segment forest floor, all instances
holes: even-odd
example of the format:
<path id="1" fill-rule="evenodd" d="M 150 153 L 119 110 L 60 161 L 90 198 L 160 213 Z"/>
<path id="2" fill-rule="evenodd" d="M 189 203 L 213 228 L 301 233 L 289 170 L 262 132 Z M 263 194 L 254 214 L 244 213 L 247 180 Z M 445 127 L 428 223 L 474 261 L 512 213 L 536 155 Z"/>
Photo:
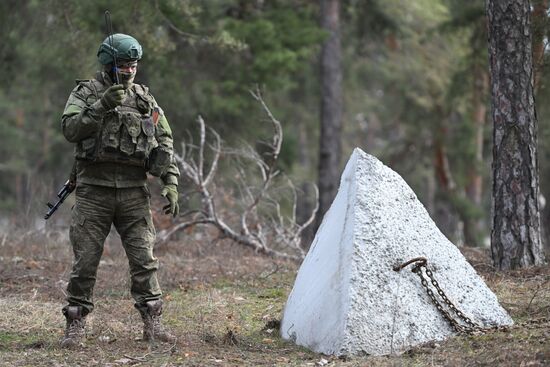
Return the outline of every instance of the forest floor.
<path id="1" fill-rule="evenodd" d="M 165 309 L 164 322 L 179 338 L 175 345 L 150 345 L 140 340 L 141 322 L 130 298 L 126 258 L 116 237 L 109 238 L 99 270 L 95 293 L 96 308 L 87 320 L 87 336 L 84 347 L 77 351 L 60 350 L 59 341 L 63 335 L 64 321 L 61 311 L 72 255 L 64 231 L 13 236 L 0 242 L 0 366 L 325 366 L 550 366 L 550 267 L 502 273 L 495 272 L 490 265 L 488 251 L 465 248 L 463 252 L 497 296 L 517 324 L 506 332 L 494 332 L 477 336 L 455 336 L 444 342 L 419 347 L 399 356 L 338 358 L 314 353 L 280 339 L 276 326 L 296 275 L 297 265 L 290 263 L 273 261 L 226 242 L 205 243 L 198 235 L 185 235 L 182 240 L 158 246 L 155 254 L 161 259 L 160 280 L 164 290 Z"/>

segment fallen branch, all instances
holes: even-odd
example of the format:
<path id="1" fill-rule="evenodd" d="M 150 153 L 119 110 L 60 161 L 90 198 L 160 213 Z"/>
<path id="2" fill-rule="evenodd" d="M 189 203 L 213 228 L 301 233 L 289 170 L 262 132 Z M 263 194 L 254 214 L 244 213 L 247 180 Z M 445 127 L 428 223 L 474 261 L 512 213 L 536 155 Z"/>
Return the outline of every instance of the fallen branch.
<path id="1" fill-rule="evenodd" d="M 196 147 L 191 141 L 182 145 L 182 152 L 174 157 L 180 168 L 181 175 L 192 183 L 194 193 L 198 194 L 201 202 L 200 209 L 182 215 L 182 222 L 176 224 L 158 235 L 158 242 L 166 242 L 176 233 L 197 225 L 205 225 L 217 228 L 221 236 L 262 254 L 279 258 L 300 261 L 304 258 L 305 252 L 301 245 L 301 234 L 313 222 L 318 208 L 318 188 L 314 185 L 316 205 L 307 220 L 300 224 L 296 222 L 297 195 L 295 185 L 276 168 L 283 141 L 283 131 L 281 123 L 274 117 L 258 90 L 250 93 L 260 103 L 274 130 L 271 140 L 267 145 L 268 150 L 266 154 L 270 159 L 265 159 L 248 145 L 242 150 L 223 150 L 221 138 L 217 132 L 208 128 L 202 117 L 198 116 L 197 122 L 199 126 L 199 143 Z M 228 187 L 227 183 L 215 186 L 221 155 L 232 156 L 239 163 L 232 166 L 237 172 L 237 180 L 231 184 L 236 184 L 239 194 L 233 200 L 243 206 L 240 210 L 235 207 L 222 213 L 217 207 L 219 191 L 216 187 Z M 274 197 L 272 192 L 275 188 L 289 190 L 292 202 L 290 215 L 286 216 L 281 208 L 281 200 Z M 209 164 L 205 163 L 205 150 L 208 146 L 213 155 Z M 207 145 L 207 129 L 211 136 L 212 144 Z M 239 217 L 238 224 L 228 218 Z M 285 186 L 275 186 L 281 180 Z"/>

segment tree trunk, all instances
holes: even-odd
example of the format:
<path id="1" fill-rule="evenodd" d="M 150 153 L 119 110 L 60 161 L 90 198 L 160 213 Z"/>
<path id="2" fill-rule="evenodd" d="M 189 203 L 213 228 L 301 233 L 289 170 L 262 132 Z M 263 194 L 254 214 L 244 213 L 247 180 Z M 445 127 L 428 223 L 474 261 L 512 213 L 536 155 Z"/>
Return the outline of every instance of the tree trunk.
<path id="1" fill-rule="evenodd" d="M 480 205 L 482 198 L 482 177 L 483 155 L 483 139 L 486 116 L 487 109 L 486 104 L 486 100 L 489 82 L 487 73 L 481 65 L 475 65 L 474 70 L 474 79 L 475 77 L 473 96 L 473 101 L 474 107 L 472 116 L 475 127 L 475 134 L 474 138 L 475 150 L 475 161 L 469 171 L 468 178 L 468 183 L 466 187 L 466 194 L 473 204 Z"/>
<path id="2" fill-rule="evenodd" d="M 540 219 L 538 197 L 539 192 L 537 146 L 537 124 L 533 92 L 533 65 L 531 44 L 530 5 L 528 0 L 488 0 L 486 5 L 489 33 L 489 51 L 491 78 L 493 130 L 493 189 L 491 246 L 493 262 L 498 269 L 512 269 L 543 264 L 543 257 L 540 232 Z"/>
<path id="3" fill-rule="evenodd" d="M 25 180 L 22 166 L 16 169 L 14 177 L 14 182 L 15 202 L 17 210 L 14 212 L 15 214 L 13 221 L 17 226 L 23 225 L 23 219 L 21 213 L 25 205 Z M 16 128 L 20 131 L 22 136 L 24 136 L 25 122 L 25 115 L 24 110 L 18 108 L 15 112 L 15 122 Z M 16 153 L 20 159 L 24 159 L 24 152 L 19 148 Z"/>
<path id="4" fill-rule="evenodd" d="M 301 195 L 299 195 L 298 200 L 297 212 L 296 214 L 298 222 L 301 224 L 308 220 L 311 215 L 312 211 L 316 204 L 313 199 L 314 195 L 311 185 L 307 182 L 302 182 L 300 186 Z M 309 144 L 308 133 L 308 129 L 305 123 L 303 122 L 298 126 L 299 150 L 299 154 L 298 154 L 300 165 L 305 172 L 310 172 L 312 163 L 308 151 Z M 308 249 L 314 238 L 315 233 L 314 230 L 313 225 L 309 225 L 302 233 L 302 248 Z"/>
<path id="5" fill-rule="evenodd" d="M 443 125 L 439 127 L 439 130 L 434 137 L 435 160 L 434 165 L 435 174 L 438 179 L 440 188 L 448 192 L 453 192 L 456 188 L 456 184 L 452 175 L 445 144 L 446 138 L 448 133 L 448 129 L 445 122 Z"/>
<path id="6" fill-rule="evenodd" d="M 475 128 L 474 142 L 475 146 L 475 162 L 471 166 L 468 173 L 468 181 L 465 188 L 465 192 L 468 199 L 471 204 L 477 207 L 481 207 L 482 198 L 483 178 L 482 174 L 483 166 L 483 139 L 486 120 L 486 114 L 487 110 L 486 103 L 486 99 L 488 91 L 489 77 L 485 67 L 476 62 L 473 69 L 474 76 L 473 107 L 474 105 L 472 118 Z M 477 246 L 481 244 L 482 238 L 482 232 L 480 218 L 476 216 L 468 215 L 463 218 L 464 224 L 464 234 L 465 244 L 469 246 Z"/>
<path id="7" fill-rule="evenodd" d="M 330 206 L 336 194 L 338 188 L 340 175 L 341 145 L 342 110 L 342 84 L 341 52 L 339 22 L 340 0 L 321 0 L 321 26 L 328 32 L 328 36 L 322 47 L 320 63 L 321 63 L 321 119 L 319 169 L 318 183 L 320 196 L 320 205 L 316 222 L 316 229 L 320 225 L 323 216 Z"/>
<path id="8" fill-rule="evenodd" d="M 441 191 L 447 199 L 436 204 L 434 213 L 437 219 L 437 222 L 443 233 L 453 241 L 457 246 L 461 247 L 464 243 L 462 213 L 456 205 L 456 200 L 463 200 L 463 194 L 457 190 L 457 186 L 452 174 L 446 146 L 448 131 L 448 127 L 444 118 L 434 136 L 434 173 Z M 438 115 L 442 116 L 444 112 L 440 111 Z"/>
<path id="9" fill-rule="evenodd" d="M 545 41 L 546 31 L 547 16 L 549 1 L 547 0 L 533 0 L 533 56 L 535 96 L 540 86 L 540 79 L 541 79 L 544 62 Z"/>

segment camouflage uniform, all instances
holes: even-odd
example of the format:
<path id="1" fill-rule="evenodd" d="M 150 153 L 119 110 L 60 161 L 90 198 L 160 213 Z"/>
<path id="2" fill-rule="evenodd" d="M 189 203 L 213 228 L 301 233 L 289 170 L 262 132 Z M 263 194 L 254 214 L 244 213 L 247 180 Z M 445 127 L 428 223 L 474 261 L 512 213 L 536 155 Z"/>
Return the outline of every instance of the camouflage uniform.
<path id="1" fill-rule="evenodd" d="M 172 160 L 173 150 L 172 134 L 168 122 L 147 87 L 133 83 L 127 90 L 121 105 L 109 111 L 99 102 L 106 89 L 113 84 L 107 72 L 99 72 L 94 80 L 80 81 L 69 97 L 62 118 L 63 133 L 68 141 L 75 143 L 77 185 L 76 190 L 76 204 L 73 209 L 70 230 L 70 237 L 75 259 L 67 290 L 69 305 L 64 308 L 65 315 L 69 306 L 82 306 L 82 317 L 92 311 L 94 306 L 92 296 L 97 270 L 103 250 L 104 242 L 113 223 L 120 236 L 129 261 L 131 279 L 131 293 L 139 310 L 149 301 L 160 300 L 161 294 L 156 272 L 160 264 L 153 254 L 155 234 L 150 207 L 150 195 L 146 184 L 147 172 L 159 176 L 165 185 L 178 185 L 179 170 Z"/>

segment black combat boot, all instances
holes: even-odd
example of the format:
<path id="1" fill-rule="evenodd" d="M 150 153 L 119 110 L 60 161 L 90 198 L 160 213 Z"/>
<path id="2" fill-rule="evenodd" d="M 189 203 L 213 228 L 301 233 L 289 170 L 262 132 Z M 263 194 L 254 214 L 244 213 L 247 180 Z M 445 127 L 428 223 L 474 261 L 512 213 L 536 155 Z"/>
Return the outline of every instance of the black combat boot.
<path id="1" fill-rule="evenodd" d="M 166 330 L 162 324 L 161 319 L 163 302 L 160 300 L 152 300 L 140 305 L 136 305 L 136 307 L 140 313 L 144 324 L 143 335 L 143 340 L 152 342 L 157 340 L 164 342 L 173 343 L 176 341 L 176 337 Z"/>
<path id="2" fill-rule="evenodd" d="M 63 309 L 63 312 L 66 318 L 66 326 L 65 333 L 64 337 L 61 342 L 61 348 L 74 348 L 80 346 L 82 340 L 85 336 L 85 316 L 83 316 L 83 308 L 80 306 L 68 306 Z"/>

